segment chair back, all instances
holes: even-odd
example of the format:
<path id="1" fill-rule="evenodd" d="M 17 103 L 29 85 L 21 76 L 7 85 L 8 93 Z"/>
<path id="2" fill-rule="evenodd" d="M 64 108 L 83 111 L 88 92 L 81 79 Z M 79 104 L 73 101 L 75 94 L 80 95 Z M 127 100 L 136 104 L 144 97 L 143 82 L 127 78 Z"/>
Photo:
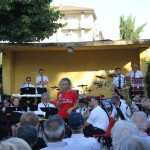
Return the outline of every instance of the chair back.
<path id="1" fill-rule="evenodd" d="M 105 134 L 105 136 L 110 137 L 111 137 L 111 130 L 115 123 L 115 121 L 113 117 L 109 117 L 109 124 L 107 130 Z"/>

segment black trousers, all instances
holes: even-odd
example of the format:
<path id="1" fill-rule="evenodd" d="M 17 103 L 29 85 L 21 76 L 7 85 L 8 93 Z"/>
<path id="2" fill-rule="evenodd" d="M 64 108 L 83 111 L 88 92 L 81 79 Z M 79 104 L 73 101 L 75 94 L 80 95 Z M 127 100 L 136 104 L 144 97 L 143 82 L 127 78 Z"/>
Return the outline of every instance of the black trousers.
<path id="1" fill-rule="evenodd" d="M 47 92 L 47 89 L 45 88 L 37 88 L 38 95 L 39 94 L 44 94 L 42 93 Z M 41 97 L 38 97 L 37 100 L 37 106 L 40 102 L 41 104 Z"/>
<path id="2" fill-rule="evenodd" d="M 93 127 L 91 124 L 90 126 L 86 126 L 84 130 L 83 131 L 83 132 L 86 138 L 87 137 L 92 137 L 92 135 L 100 134 L 104 134 L 105 133 L 104 130 L 103 130 L 99 128 Z"/>

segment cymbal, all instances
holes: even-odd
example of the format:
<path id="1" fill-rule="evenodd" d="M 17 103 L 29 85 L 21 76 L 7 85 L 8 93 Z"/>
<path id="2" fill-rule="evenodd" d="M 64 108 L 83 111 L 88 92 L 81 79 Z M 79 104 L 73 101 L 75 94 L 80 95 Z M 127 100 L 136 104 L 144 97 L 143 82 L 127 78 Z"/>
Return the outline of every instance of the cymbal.
<path id="1" fill-rule="evenodd" d="M 86 85 L 81 84 L 81 85 L 76 86 L 78 87 L 82 87 L 83 89 L 84 86 L 88 86 Z"/>
<path id="2" fill-rule="evenodd" d="M 56 86 L 52 86 L 54 87 L 49 87 L 54 89 L 59 87 Z"/>
<path id="3" fill-rule="evenodd" d="M 105 79 L 105 77 L 101 76 L 96 76 L 96 77 L 101 79 Z"/>

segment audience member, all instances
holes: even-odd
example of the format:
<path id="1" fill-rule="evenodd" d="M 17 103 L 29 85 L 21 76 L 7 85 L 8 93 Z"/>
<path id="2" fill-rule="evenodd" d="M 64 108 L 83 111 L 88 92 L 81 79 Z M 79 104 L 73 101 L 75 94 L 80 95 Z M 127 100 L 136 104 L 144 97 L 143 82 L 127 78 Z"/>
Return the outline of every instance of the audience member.
<path id="1" fill-rule="evenodd" d="M 131 122 L 125 121 L 124 120 L 120 120 L 116 122 L 111 131 L 112 143 L 114 150 L 116 150 L 116 149 L 120 143 L 121 139 L 122 138 L 126 136 L 137 135 L 139 135 L 139 131 L 136 125 Z"/>
<path id="2" fill-rule="evenodd" d="M 68 123 L 70 130 L 71 128 L 72 134 L 71 138 L 64 139 L 63 141 L 67 142 L 70 146 L 76 145 L 76 148 L 79 149 L 81 148 L 81 144 L 83 148 L 87 150 L 100 150 L 100 143 L 98 143 L 96 139 L 92 137 L 88 138 L 84 137 L 83 131 L 84 125 L 84 120 L 83 116 L 80 113 L 74 112 L 70 114 L 68 119 Z"/>
<path id="3" fill-rule="evenodd" d="M 0 150 L 31 150 L 31 148 L 26 141 L 20 138 L 19 138 L 14 137 L 10 138 L 6 140 L 1 142 L 0 145 Z"/>
<path id="4" fill-rule="evenodd" d="M 19 138 L 21 138 L 25 140 L 31 147 L 32 148 L 36 142 L 38 137 L 38 132 L 36 128 L 30 125 L 23 125 L 25 126 L 20 126 L 17 130 L 16 136 Z"/>
<path id="5" fill-rule="evenodd" d="M 19 107 L 20 105 L 20 99 L 18 97 L 14 97 L 12 101 L 12 106 L 15 107 Z"/>
<path id="6" fill-rule="evenodd" d="M 136 135 L 129 135 L 131 136 L 126 136 L 121 139 L 120 144 L 119 144 L 117 149 L 115 150 L 150 150 L 150 146 L 148 142 L 144 139 L 143 138 Z"/>
<path id="7" fill-rule="evenodd" d="M 147 123 L 147 117 L 145 113 L 143 112 L 135 112 L 132 116 L 131 121 L 132 119 L 132 122 L 136 124 L 139 130 L 139 136 L 140 136 L 148 141 L 150 145 L 150 136 L 148 136 L 146 132 L 147 126 L 148 121 Z"/>
<path id="8" fill-rule="evenodd" d="M 109 120 L 107 115 L 105 111 L 99 106 L 100 104 L 100 102 L 98 98 L 96 97 L 92 97 L 89 102 L 90 102 L 89 105 L 90 106 L 92 107 L 92 111 L 90 113 L 89 117 L 86 122 L 86 126 L 84 130 L 84 134 L 87 138 L 88 135 L 88 137 L 93 135 L 96 134 L 103 134 L 105 133 L 107 129 L 109 124 Z"/>

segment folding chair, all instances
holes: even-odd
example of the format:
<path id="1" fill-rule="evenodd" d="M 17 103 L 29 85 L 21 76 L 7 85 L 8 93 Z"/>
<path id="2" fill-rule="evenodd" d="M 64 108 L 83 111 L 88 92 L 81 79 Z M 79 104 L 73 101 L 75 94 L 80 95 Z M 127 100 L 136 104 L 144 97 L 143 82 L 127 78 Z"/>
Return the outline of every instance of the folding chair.
<path id="1" fill-rule="evenodd" d="M 95 136 L 98 140 L 99 143 L 102 138 L 104 140 L 103 144 L 107 146 L 108 149 L 110 149 L 111 137 L 111 130 L 115 123 L 115 122 L 114 118 L 110 117 L 109 118 L 109 124 L 107 130 L 105 134 L 101 134 L 93 135 L 94 138 Z"/>

